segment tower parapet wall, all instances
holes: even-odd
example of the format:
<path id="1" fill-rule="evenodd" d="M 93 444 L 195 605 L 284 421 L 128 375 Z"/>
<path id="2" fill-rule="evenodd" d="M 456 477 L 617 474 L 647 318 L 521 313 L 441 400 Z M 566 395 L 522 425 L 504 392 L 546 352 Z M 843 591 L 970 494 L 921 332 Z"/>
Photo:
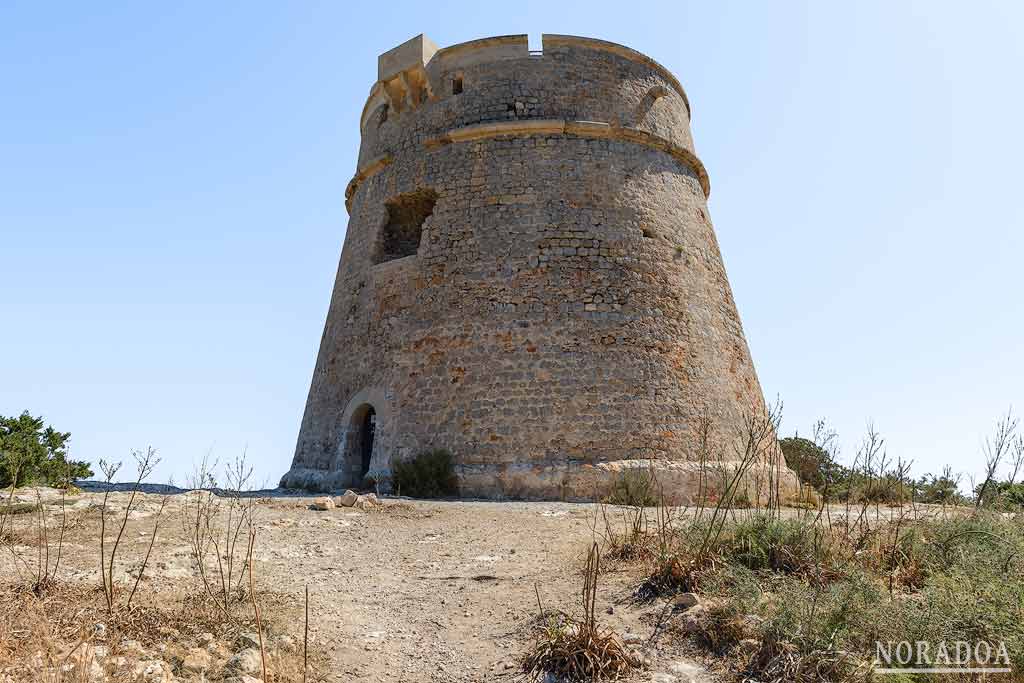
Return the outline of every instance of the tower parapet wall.
<path id="1" fill-rule="evenodd" d="M 423 145 L 441 137 L 452 130 L 476 124 L 539 119 L 598 122 L 615 129 L 642 131 L 693 154 L 688 102 L 681 85 L 666 69 L 639 53 L 611 43 L 584 38 L 544 35 L 542 54 L 530 54 L 526 35 L 482 39 L 437 50 L 424 65 L 410 60 L 391 63 L 372 88 L 361 117 L 362 139 L 358 167 L 362 169 L 380 157 L 422 152 Z M 461 83 L 461 93 L 452 92 L 456 83 Z M 402 64 L 406 70 L 394 72 Z"/>

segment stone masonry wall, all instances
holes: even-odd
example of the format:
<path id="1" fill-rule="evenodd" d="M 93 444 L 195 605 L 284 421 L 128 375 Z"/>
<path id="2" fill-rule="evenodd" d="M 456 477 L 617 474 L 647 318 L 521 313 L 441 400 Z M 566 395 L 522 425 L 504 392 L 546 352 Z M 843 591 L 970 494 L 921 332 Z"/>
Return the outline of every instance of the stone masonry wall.
<path id="1" fill-rule="evenodd" d="M 746 416 L 763 410 L 763 400 L 707 211 L 707 177 L 693 153 L 687 100 L 673 77 L 641 54 L 598 41 L 545 35 L 543 56 L 530 54 L 522 36 L 478 41 L 437 51 L 419 72 L 400 75 L 401 81 L 375 85 L 364 113 L 360 166 L 348 192 L 350 220 L 294 460 L 281 485 L 327 489 L 360 484 L 363 473 L 353 453 L 357 413 L 368 404 L 377 412 L 371 470 L 388 470 L 392 461 L 438 446 L 454 454 L 464 496 L 582 499 L 595 496 L 623 468 L 655 465 L 670 494 L 684 500 L 695 491 L 696 421 L 705 413 L 715 424 L 713 459 L 733 463 Z M 436 197 L 416 254 L 376 264 L 390 201 L 425 191 Z M 425 86 L 403 99 L 394 89 L 419 78 Z M 783 469 L 784 488 L 796 485 L 792 473 Z"/>

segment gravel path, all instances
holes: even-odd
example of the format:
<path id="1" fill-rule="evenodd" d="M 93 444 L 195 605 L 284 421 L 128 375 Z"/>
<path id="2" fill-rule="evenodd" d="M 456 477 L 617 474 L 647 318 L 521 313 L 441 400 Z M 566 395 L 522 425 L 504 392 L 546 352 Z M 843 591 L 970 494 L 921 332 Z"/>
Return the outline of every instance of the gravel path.
<path id="1" fill-rule="evenodd" d="M 330 681 L 475 681 L 514 680 L 520 674 L 518 663 L 530 638 L 530 623 L 537 615 L 537 589 L 544 606 L 576 613 L 582 560 L 593 537 L 595 506 L 558 503 L 404 501 L 368 512 L 344 507 L 320 512 L 308 509 L 312 498 L 273 496 L 258 500 L 257 581 L 262 590 L 276 593 L 266 618 L 301 638 L 303 595 L 308 584 L 311 598 L 311 635 L 316 646 L 328 654 Z M 636 605 L 627 599 L 634 576 L 614 569 L 602 575 L 597 604 L 602 623 L 646 645 L 651 668 L 636 674 L 635 679 L 677 683 L 711 680 L 667 642 L 647 643 L 653 631 L 649 616 L 657 607 Z M 154 593 L 194 590 L 198 584 L 181 518 L 185 495 L 172 495 L 168 504 L 145 585 Z M 84 493 L 71 504 L 71 513 L 80 519 L 69 533 L 64 578 L 98 584 L 98 567 L 89 550 L 98 534 L 97 493 Z M 149 493 L 131 518 L 123 557 L 142 557 L 161 495 Z M 110 493 L 111 506 L 122 509 L 129 494 Z"/>

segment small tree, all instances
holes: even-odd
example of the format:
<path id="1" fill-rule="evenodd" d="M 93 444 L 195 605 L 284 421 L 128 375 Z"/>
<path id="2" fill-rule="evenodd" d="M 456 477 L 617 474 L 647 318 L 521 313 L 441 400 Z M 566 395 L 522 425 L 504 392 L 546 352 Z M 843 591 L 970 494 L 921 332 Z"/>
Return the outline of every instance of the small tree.
<path id="1" fill-rule="evenodd" d="M 67 460 L 67 444 L 71 433 L 62 433 L 44 424 L 42 417 L 33 417 L 26 411 L 17 417 L 0 417 L 0 486 L 21 485 L 38 483 L 65 488 L 75 480 L 93 476 L 87 462 Z"/>
<path id="2" fill-rule="evenodd" d="M 828 493 L 831 498 L 836 496 L 838 489 L 842 488 L 849 476 L 848 470 L 837 462 L 834 453 L 835 434 L 828 429 L 823 420 L 815 425 L 815 438 L 811 440 L 796 435 L 781 439 L 779 445 L 783 453 L 787 466 L 796 473 L 802 484 L 810 486 L 822 493 Z"/>
<path id="3" fill-rule="evenodd" d="M 967 498 L 959 491 L 961 475 L 954 475 L 950 467 L 946 466 L 939 475 L 929 473 L 921 477 L 916 484 L 916 492 L 917 500 L 922 503 L 948 505 L 962 505 L 968 502 Z"/>

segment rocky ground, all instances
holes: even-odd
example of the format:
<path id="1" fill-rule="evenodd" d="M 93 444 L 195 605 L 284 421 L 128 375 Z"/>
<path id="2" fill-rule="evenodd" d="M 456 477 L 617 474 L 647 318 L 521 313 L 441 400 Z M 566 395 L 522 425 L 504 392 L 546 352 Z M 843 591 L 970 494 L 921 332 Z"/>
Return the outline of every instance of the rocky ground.
<path id="1" fill-rule="evenodd" d="M 351 507 L 271 492 L 252 501 L 256 526 L 254 578 L 262 609 L 270 680 L 301 680 L 305 590 L 309 587 L 309 639 L 316 681 L 512 681 L 522 675 L 520 663 L 538 625 L 538 596 L 543 609 L 579 613 L 582 559 L 603 528 L 594 505 L 556 503 L 395 501 L 367 502 Z M 110 637 L 102 604 L 98 549 L 101 493 L 80 493 L 67 501 L 68 523 L 56 583 L 95 605 L 81 611 L 87 626 L 83 646 L 62 665 L 67 669 L 89 652 L 82 681 L 255 681 L 262 676 L 258 642 L 247 603 L 233 607 L 251 621 L 232 629 L 201 619 L 202 584 L 191 549 L 187 507 L 197 494 L 169 495 L 135 605 L 155 607 L 177 605 L 190 623 L 161 626 L 159 619 L 135 641 Z M 676 683 L 716 680 L 701 663 L 690 657 L 679 638 L 667 636 L 658 625 L 670 605 L 637 603 L 632 597 L 636 569 L 608 564 L 600 577 L 596 607 L 601 623 L 617 631 L 645 664 L 631 680 Z M 114 575 L 124 600 L 147 550 L 164 495 L 147 492 L 131 511 Z M 36 514 L 14 515 L 14 553 L 5 551 L 0 562 L 0 578 L 6 587 L 29 581 L 40 552 Z M 20 677 L 28 664 L 23 650 L 9 649 L 7 662 L 0 647 L 0 680 L 42 680 Z M 41 491 L 52 548 L 62 514 L 57 491 Z M 112 539 L 111 520 L 128 505 L 128 492 L 109 493 L 108 539 Z M 16 499 L 29 504 L 37 499 L 34 491 L 18 490 Z"/>

